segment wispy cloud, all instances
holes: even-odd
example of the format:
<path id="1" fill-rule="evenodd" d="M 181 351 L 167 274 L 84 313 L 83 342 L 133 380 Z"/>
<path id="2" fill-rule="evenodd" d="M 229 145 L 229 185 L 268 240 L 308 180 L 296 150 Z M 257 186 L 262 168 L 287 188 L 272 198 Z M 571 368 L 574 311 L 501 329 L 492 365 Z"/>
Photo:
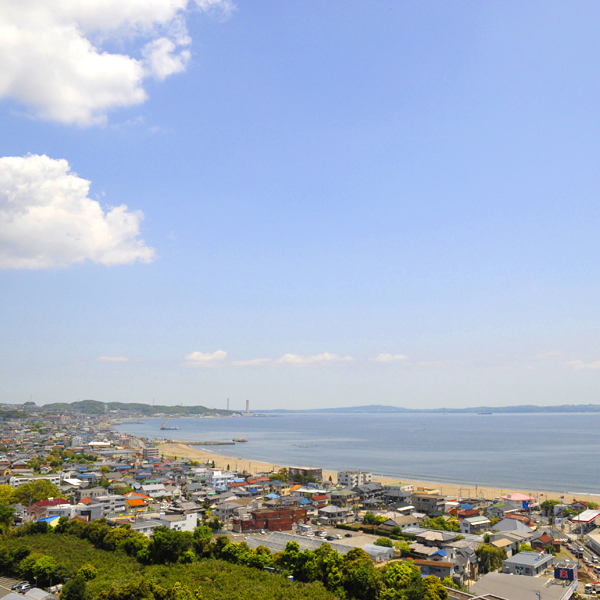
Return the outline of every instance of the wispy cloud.
<path id="1" fill-rule="evenodd" d="M 210 353 L 198 352 L 198 351 L 185 355 L 186 365 L 190 366 L 209 367 L 214 367 L 223 366 L 227 358 L 227 352 L 221 350 Z"/>
<path id="2" fill-rule="evenodd" d="M 410 356 L 403 354 L 399 354 L 381 353 L 374 357 L 370 359 L 376 362 L 387 363 L 402 362 L 408 360 Z"/>
<path id="3" fill-rule="evenodd" d="M 585 362 L 581 360 L 575 360 L 564 363 L 565 366 L 568 366 L 578 371 L 581 370 L 600 370 L 600 360 L 591 362 Z"/>
<path id="4" fill-rule="evenodd" d="M 123 356 L 102 356 L 97 359 L 98 362 L 123 363 L 130 362 L 130 358 Z"/>
<path id="5" fill-rule="evenodd" d="M 316 367 L 342 364 L 354 361 L 353 356 L 341 356 L 337 354 L 328 352 L 312 355 L 302 355 L 290 353 L 285 354 L 277 358 L 269 358 L 267 357 L 227 361 L 227 352 L 221 350 L 212 353 L 194 352 L 185 356 L 186 365 L 191 366 L 212 367 L 219 366 L 242 367 Z"/>
<path id="6" fill-rule="evenodd" d="M 535 359 L 541 359 L 550 358 L 561 357 L 565 355 L 565 353 L 559 350 L 552 350 L 550 351 L 538 354 L 533 357 Z"/>

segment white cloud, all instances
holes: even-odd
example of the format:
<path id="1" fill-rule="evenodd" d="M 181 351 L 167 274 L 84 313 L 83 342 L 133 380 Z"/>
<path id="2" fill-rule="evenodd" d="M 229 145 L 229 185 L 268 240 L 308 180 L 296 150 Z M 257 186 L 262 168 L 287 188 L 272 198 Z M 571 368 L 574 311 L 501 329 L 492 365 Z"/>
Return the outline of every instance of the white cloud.
<path id="1" fill-rule="evenodd" d="M 119 363 L 123 363 L 130 362 L 130 358 L 123 356 L 102 356 L 97 359 L 99 363 L 100 362 Z"/>
<path id="2" fill-rule="evenodd" d="M 408 360 L 409 356 L 408 355 L 400 354 L 381 353 L 370 360 L 378 362 L 386 363 L 399 362 Z"/>
<path id="3" fill-rule="evenodd" d="M 579 360 L 567 362 L 564 365 L 572 367 L 575 370 L 600 370 L 600 361 L 586 362 Z"/>
<path id="4" fill-rule="evenodd" d="M 288 353 L 278 358 L 262 358 L 236 361 L 232 361 L 231 366 L 266 366 L 275 367 L 279 366 L 298 367 L 323 366 L 339 364 L 350 362 L 355 359 L 350 356 L 346 356 L 342 357 L 333 353 L 325 353 L 314 355 L 308 355 L 306 356 Z"/>
<path id="5" fill-rule="evenodd" d="M 557 350 L 553 350 L 546 352 L 535 355 L 533 358 L 539 360 L 543 359 L 548 358 L 560 357 L 565 355 L 565 352 L 564 352 Z"/>
<path id="6" fill-rule="evenodd" d="M 227 357 L 227 352 L 222 350 L 218 350 L 211 353 L 193 352 L 185 356 L 186 364 L 190 366 L 196 366 L 209 367 L 222 366 Z"/>
<path id="7" fill-rule="evenodd" d="M 109 109 L 136 105 L 145 101 L 144 79 L 151 76 L 161 79 L 184 70 L 190 57 L 190 41 L 185 24 L 185 16 L 193 7 L 206 12 L 218 11 L 226 17 L 233 9 L 231 0 L 17 0 L 0 0 L 0 98 L 11 98 L 32 108 L 36 115 L 49 120 L 86 125 L 104 122 Z M 108 51 L 108 42 L 112 46 L 133 41 L 131 54 Z"/>
<path id="8" fill-rule="evenodd" d="M 131 211 L 124 205 L 104 209 L 98 202 L 88 197 L 90 182 L 71 172 L 67 160 L 56 160 L 43 155 L 29 155 L 25 157 L 0 157 L 0 269 L 63 267 L 88 260 L 105 265 L 129 264 L 137 261 L 148 263 L 154 259 L 154 251 L 139 238 L 142 212 Z"/>

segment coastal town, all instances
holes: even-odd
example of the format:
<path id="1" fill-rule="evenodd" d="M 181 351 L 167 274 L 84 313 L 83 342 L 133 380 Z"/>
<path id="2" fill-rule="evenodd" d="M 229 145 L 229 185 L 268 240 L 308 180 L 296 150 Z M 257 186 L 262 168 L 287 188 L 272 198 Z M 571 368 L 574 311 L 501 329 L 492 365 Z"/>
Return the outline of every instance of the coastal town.
<path id="1" fill-rule="evenodd" d="M 5 530 L 44 532 L 67 527 L 73 523 L 101 523 L 107 530 L 127 530 L 150 540 L 167 531 L 196 535 L 200 526 L 212 541 L 227 538 L 221 543 L 282 557 L 291 550 L 316 552 L 324 543 L 342 558 L 360 549 L 377 570 L 396 564 L 409 565 L 424 578 L 436 577 L 447 598 L 455 600 L 541 598 L 563 600 L 600 594 L 600 509 L 593 502 L 566 497 L 556 501 L 514 492 L 488 499 L 482 493 L 469 496 L 449 495 L 434 487 L 420 487 L 404 482 L 379 482 L 367 471 L 341 471 L 327 478 L 320 467 L 286 466 L 275 471 L 251 472 L 164 452 L 170 446 L 159 439 L 151 440 L 118 433 L 113 424 L 133 416 L 125 410 L 93 416 L 76 410 L 63 414 L 47 414 L 31 403 L 20 407 L 19 418 L 6 405 L 0 427 L 2 441 L 0 456 L 1 517 Z M 48 581 L 44 591 L 37 578 L 17 577 L 24 569 L 4 566 L 0 586 L 7 599 L 22 597 L 41 599 L 60 596 L 64 581 Z M 276 560 L 262 568 L 275 570 Z M 294 579 L 294 564 L 286 569 Z"/>

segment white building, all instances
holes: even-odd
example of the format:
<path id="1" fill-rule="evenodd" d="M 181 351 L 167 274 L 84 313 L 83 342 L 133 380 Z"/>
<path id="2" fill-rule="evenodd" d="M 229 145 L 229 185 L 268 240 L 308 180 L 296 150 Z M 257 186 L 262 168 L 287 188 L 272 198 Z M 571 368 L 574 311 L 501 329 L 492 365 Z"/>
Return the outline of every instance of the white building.
<path id="1" fill-rule="evenodd" d="M 372 482 L 372 473 L 368 472 L 356 471 L 342 471 L 337 473 L 337 481 L 338 485 L 345 487 L 351 487 L 351 488 L 366 484 Z"/>
<path id="2" fill-rule="evenodd" d="M 236 475 L 228 471 L 214 469 L 209 471 L 208 476 L 207 482 L 208 486 L 218 491 L 223 491 L 227 489 L 230 483 L 232 483 L 236 479 Z"/>

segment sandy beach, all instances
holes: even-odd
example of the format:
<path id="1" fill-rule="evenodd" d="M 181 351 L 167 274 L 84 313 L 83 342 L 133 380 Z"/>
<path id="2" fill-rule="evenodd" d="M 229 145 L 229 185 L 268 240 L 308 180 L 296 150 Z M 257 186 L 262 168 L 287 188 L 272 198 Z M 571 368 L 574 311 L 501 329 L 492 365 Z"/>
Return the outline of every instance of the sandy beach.
<path id="1" fill-rule="evenodd" d="M 484 498 L 489 500 L 516 492 L 527 494 L 535 498 L 540 502 L 549 499 L 569 503 L 574 499 L 600 503 L 600 497 L 594 495 L 572 494 L 532 489 L 520 489 L 498 488 L 425 481 L 418 481 L 402 479 L 402 484 L 411 484 L 416 488 L 437 489 L 443 495 L 465 498 Z M 283 465 L 276 463 L 270 463 L 229 456 L 224 456 L 196 448 L 182 442 L 168 442 L 161 445 L 161 453 L 167 456 L 189 458 L 201 462 L 214 461 L 217 468 L 227 469 L 228 465 L 230 469 L 252 473 L 272 472 L 288 466 L 300 466 L 298 465 Z M 323 470 L 323 479 L 337 482 L 337 472 Z M 373 476 L 373 480 L 383 483 L 398 483 L 398 478 L 392 478 Z"/>

